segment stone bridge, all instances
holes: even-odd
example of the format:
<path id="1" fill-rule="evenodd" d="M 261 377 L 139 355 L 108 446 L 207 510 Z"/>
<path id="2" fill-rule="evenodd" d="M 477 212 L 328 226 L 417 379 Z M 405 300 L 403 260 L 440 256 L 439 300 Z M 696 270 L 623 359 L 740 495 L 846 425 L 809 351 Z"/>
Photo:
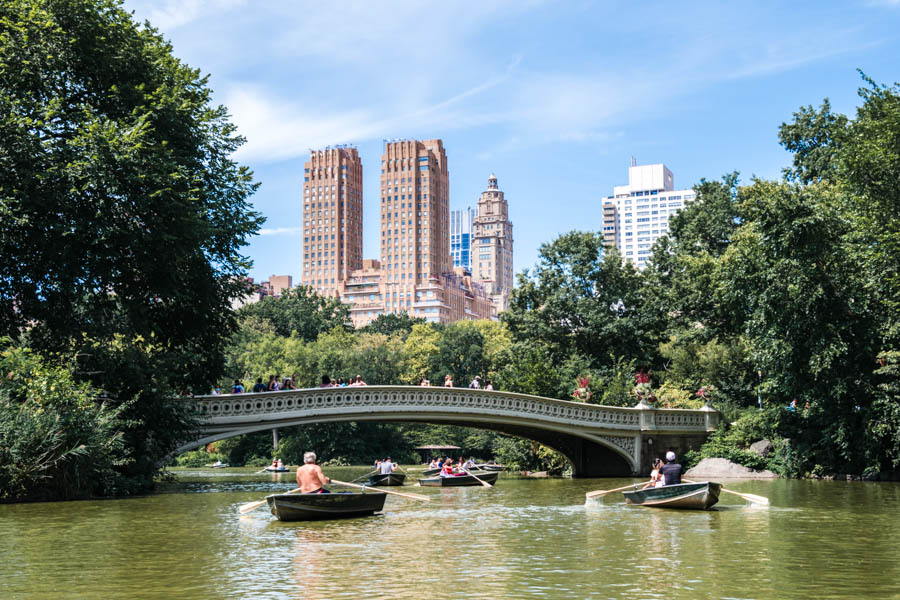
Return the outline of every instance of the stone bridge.
<path id="1" fill-rule="evenodd" d="M 349 421 L 410 422 L 454 425 L 491 430 L 535 441 L 560 451 L 572 462 L 574 476 L 587 477 L 622 476 L 649 472 L 651 459 L 673 449 L 679 455 L 689 448 L 698 448 L 719 423 L 719 413 L 707 406 L 699 410 L 657 409 L 643 403 L 633 407 L 613 407 L 572 402 L 514 393 L 461 388 L 394 386 L 361 386 L 334 388 L 318 388 L 234 395 L 199 396 L 185 400 L 196 405 L 202 421 L 199 438 L 178 448 L 179 453 L 222 439 L 259 431 L 326 422 Z"/>

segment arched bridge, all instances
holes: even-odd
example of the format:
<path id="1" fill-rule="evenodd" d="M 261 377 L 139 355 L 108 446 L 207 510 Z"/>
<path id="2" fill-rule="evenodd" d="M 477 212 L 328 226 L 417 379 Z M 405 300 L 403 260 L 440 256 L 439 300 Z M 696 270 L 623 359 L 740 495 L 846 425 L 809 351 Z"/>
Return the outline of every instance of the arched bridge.
<path id="1" fill-rule="evenodd" d="M 643 403 L 633 407 L 613 407 L 580 403 L 507 392 L 460 388 L 393 386 L 361 386 L 357 387 L 319 388 L 233 395 L 202 396 L 186 399 L 198 408 L 202 423 L 199 438 L 179 448 L 181 452 L 218 440 L 243 434 L 285 427 L 335 421 L 379 421 L 447 424 L 492 430 L 536 441 L 560 451 L 572 462 L 574 476 L 591 477 L 627 475 L 648 472 L 650 459 L 671 449 L 680 454 L 689 448 L 697 448 L 718 425 L 719 413 L 708 406 L 698 410 L 656 409 Z"/>

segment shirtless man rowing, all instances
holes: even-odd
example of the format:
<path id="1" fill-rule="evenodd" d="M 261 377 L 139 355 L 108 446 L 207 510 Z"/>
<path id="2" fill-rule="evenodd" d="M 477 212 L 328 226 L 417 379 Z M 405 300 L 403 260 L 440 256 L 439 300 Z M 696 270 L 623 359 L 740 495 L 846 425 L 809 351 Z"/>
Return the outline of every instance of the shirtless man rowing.
<path id="1" fill-rule="evenodd" d="M 297 483 L 302 493 L 329 493 L 329 490 L 325 489 L 324 485 L 330 482 L 330 478 L 325 477 L 320 466 L 316 465 L 316 453 L 307 451 L 304 455 L 304 465 L 298 468 L 296 474 Z"/>

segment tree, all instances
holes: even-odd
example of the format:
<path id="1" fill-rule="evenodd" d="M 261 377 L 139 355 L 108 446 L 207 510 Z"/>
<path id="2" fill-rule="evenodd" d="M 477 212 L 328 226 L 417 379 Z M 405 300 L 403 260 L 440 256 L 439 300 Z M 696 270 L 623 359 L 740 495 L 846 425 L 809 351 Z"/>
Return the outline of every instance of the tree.
<path id="1" fill-rule="evenodd" d="M 207 79 L 172 56 L 172 47 L 151 26 L 138 26 L 114 0 L 12 0 L 0 8 L 0 247 L 0 333 L 24 340 L 43 355 L 75 351 L 78 357 L 76 376 L 106 391 L 112 403 L 128 405 L 123 415 L 131 425 L 126 432 L 127 445 L 140 450 L 138 460 L 119 469 L 148 483 L 161 456 L 175 445 L 188 422 L 170 398 L 190 387 L 204 389 L 222 373 L 224 346 L 236 323 L 229 303 L 246 292 L 247 259 L 239 252 L 263 222 L 247 201 L 257 186 L 250 171 L 229 158 L 243 141 L 228 120 L 226 108 L 212 105 Z"/>
<path id="2" fill-rule="evenodd" d="M 309 286 L 299 286 L 285 291 L 280 297 L 264 297 L 259 302 L 243 306 L 239 311 L 241 317 L 247 319 L 258 319 L 258 322 L 268 322 L 276 334 L 285 337 L 295 332 L 305 341 L 314 341 L 322 333 L 330 331 L 336 327 L 340 327 L 349 330 L 349 308 L 337 299 L 320 296 Z"/>
<path id="3" fill-rule="evenodd" d="M 595 368 L 608 365 L 612 349 L 616 354 L 637 359 L 644 365 L 651 360 L 656 336 L 653 323 L 644 317 L 640 277 L 631 263 L 624 263 L 616 249 L 604 249 L 602 235 L 591 232 L 570 232 L 541 247 L 539 263 L 532 275 L 527 272 L 519 275 L 518 285 L 511 296 L 510 309 L 500 316 L 516 341 L 539 340 L 552 352 L 553 363 L 560 364 L 575 353 L 589 358 Z"/>
<path id="4" fill-rule="evenodd" d="M 426 323 L 425 319 L 420 317 L 414 318 L 404 311 L 399 313 L 384 313 L 380 314 L 371 322 L 361 329 L 367 333 L 379 333 L 387 335 L 391 335 L 395 333 L 399 333 L 403 334 L 404 338 L 409 335 L 414 325 Z"/>

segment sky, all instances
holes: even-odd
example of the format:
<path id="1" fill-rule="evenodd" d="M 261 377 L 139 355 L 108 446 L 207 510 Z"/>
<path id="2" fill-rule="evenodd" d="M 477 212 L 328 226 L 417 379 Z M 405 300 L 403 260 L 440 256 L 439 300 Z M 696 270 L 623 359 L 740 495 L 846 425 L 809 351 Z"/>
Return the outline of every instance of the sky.
<path id="1" fill-rule="evenodd" d="M 834 110 L 851 116 L 859 105 L 860 69 L 879 83 L 890 84 L 900 79 L 900 0 L 785 2 L 562 2 L 489 0 L 480 2 L 364 1 L 319 2 L 238 0 L 127 0 L 123 6 L 139 21 L 148 20 L 173 46 L 176 57 L 208 76 L 215 102 L 225 105 L 246 142 L 233 157 L 251 168 L 262 186 L 250 201 L 267 223 L 243 250 L 254 263 L 250 273 L 258 282 L 274 274 L 301 278 L 301 175 L 310 150 L 338 144 L 356 145 L 362 158 L 364 178 L 364 258 L 377 258 L 380 160 L 384 138 L 442 139 L 448 155 L 451 210 L 474 206 L 493 172 L 507 197 L 514 234 L 514 268 L 517 273 L 536 265 L 540 246 L 571 230 L 601 230 L 601 200 L 626 181 L 632 156 L 640 164 L 665 163 L 674 173 L 676 190 L 738 170 L 744 183 L 753 177 L 777 178 L 792 159 L 778 144 L 778 127 L 800 107 L 830 99 Z"/>

